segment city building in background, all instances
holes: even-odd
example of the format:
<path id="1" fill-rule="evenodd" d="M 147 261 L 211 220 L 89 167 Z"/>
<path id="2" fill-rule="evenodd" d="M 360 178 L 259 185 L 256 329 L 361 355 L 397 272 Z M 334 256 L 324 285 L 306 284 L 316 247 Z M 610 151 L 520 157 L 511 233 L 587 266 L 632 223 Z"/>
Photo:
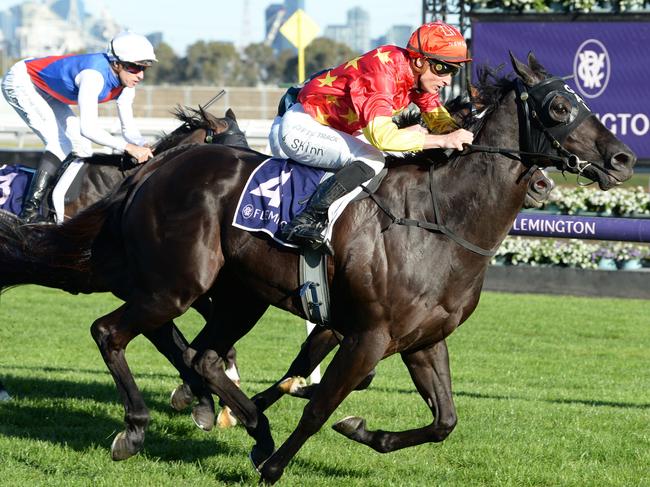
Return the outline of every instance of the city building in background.
<path id="1" fill-rule="evenodd" d="M 108 40 L 122 29 L 106 9 L 95 16 L 87 14 L 82 0 L 53 0 L 44 2 L 27 1 L 0 12 L 0 47 L 3 59 L 47 56 L 75 52 L 97 51 L 105 49 Z"/>
<path id="2" fill-rule="evenodd" d="M 112 16 L 107 8 L 93 15 L 88 12 L 82 0 L 28 0 L 0 12 L 0 58 L 4 69 L 9 61 L 27 57 L 38 57 L 68 53 L 102 51 L 110 39 L 123 28 Z M 371 17 L 367 11 L 355 5 L 346 12 L 346 24 L 323 26 L 321 35 L 348 46 L 361 54 L 381 44 L 405 45 L 412 28 L 411 26 L 393 26 L 382 36 L 377 39 L 370 39 Z M 271 4 L 264 10 L 265 22 L 265 33 L 264 44 L 271 46 L 277 54 L 287 49 L 295 53 L 296 49 L 280 32 L 280 27 L 299 9 L 305 10 L 305 0 L 285 0 Z M 155 47 L 163 41 L 162 33 L 157 32 L 147 35 Z"/>
<path id="3" fill-rule="evenodd" d="M 338 42 L 347 45 L 357 52 L 362 53 L 381 45 L 390 44 L 401 46 L 405 46 L 414 27 L 407 25 L 395 25 L 390 27 L 386 34 L 375 39 L 370 39 L 370 31 L 371 21 L 369 13 L 360 7 L 354 7 L 347 11 L 347 22 L 343 25 L 328 25 L 325 29 L 323 36 Z"/>
<path id="4" fill-rule="evenodd" d="M 383 36 L 372 40 L 373 47 L 390 44 L 402 47 L 406 46 L 414 27 L 409 25 L 395 25 L 390 27 L 387 33 Z"/>
<path id="5" fill-rule="evenodd" d="M 354 7 L 346 12 L 347 22 L 343 25 L 329 25 L 326 27 L 323 36 L 340 43 L 345 44 L 354 50 L 360 53 L 366 52 L 371 49 L 370 34 L 370 16 L 368 12 L 359 7 Z"/>
<path id="6" fill-rule="evenodd" d="M 305 10 L 305 0 L 285 0 L 283 4 L 273 4 L 268 7 L 265 12 L 266 38 L 267 44 L 271 45 L 275 52 L 278 53 L 287 49 L 297 53 L 297 49 L 284 36 L 279 33 L 280 26 L 285 22 L 299 9 Z"/>

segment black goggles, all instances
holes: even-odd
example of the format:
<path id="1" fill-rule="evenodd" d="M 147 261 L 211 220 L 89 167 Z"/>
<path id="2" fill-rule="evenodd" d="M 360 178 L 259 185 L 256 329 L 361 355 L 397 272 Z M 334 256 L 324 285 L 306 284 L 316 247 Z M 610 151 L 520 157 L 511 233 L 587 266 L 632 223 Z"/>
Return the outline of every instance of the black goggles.
<path id="1" fill-rule="evenodd" d="M 141 72 L 143 72 L 149 67 L 147 66 L 129 62 L 121 62 L 122 65 L 126 71 L 132 74 L 137 74 Z"/>
<path id="2" fill-rule="evenodd" d="M 430 66 L 431 71 L 435 74 L 439 76 L 444 76 L 448 75 L 455 76 L 459 73 L 460 69 L 460 65 L 452 64 L 448 63 L 435 59 L 430 58 L 426 58 Z"/>

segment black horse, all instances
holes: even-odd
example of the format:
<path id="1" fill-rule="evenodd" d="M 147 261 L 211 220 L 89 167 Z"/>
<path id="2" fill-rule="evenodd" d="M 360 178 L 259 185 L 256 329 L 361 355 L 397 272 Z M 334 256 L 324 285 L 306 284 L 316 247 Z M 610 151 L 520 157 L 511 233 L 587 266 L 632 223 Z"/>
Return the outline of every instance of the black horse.
<path id="1" fill-rule="evenodd" d="M 248 148 L 245 136 L 238 126 L 234 112 L 228 108 L 224 118 L 217 118 L 202 108 L 196 109 L 178 106 L 172 114 L 182 123 L 173 132 L 163 135 L 151 146 L 155 156 L 171 148 L 194 143 L 219 143 Z M 93 203 L 105 196 L 117 186 L 121 181 L 141 168 L 130 156 L 121 154 L 105 154 L 99 153 L 80 160 L 85 163 L 82 167 L 78 176 L 80 182 L 74 195 L 67 195 L 64 204 L 64 219 L 68 219 Z M 53 205 L 50 200 L 50 212 Z"/>
<path id="2" fill-rule="evenodd" d="M 317 432 L 348 393 L 363 380 L 381 359 L 399 352 L 416 387 L 434 416 L 431 425 L 402 432 L 368 431 L 362 418 L 347 418 L 334 425 L 336 430 L 383 453 L 448 437 L 456 423 L 445 338 L 464 322 L 477 306 L 490 255 L 504 239 L 525 199 L 529 167 L 555 165 L 596 181 L 604 191 L 630 177 L 636 156 L 597 120 L 560 78 L 551 78 L 531 55 L 528 65 L 512 60 L 519 78 L 480 86 L 487 110 L 476 133 L 477 152 L 443 163 L 438 152 L 425 151 L 407 159 L 388 160 L 389 171 L 376 196 L 352 204 L 337 222 L 332 243 L 335 255 L 329 260 L 332 328 L 344 339 L 305 409 L 296 429 L 276 452 L 266 416 L 225 375 L 219 357 L 252 328 L 270 304 L 303 317 L 298 288 L 298 253 L 231 226 L 235 208 L 248 177 L 265 156 L 251 151 L 207 144 L 164 154 L 143 177 L 131 177 L 112 195 L 60 226 L 15 226 L 0 218 L 0 278 L 2 286 L 31 282 L 75 292 L 111 291 L 125 302 L 121 307 L 95 321 L 90 329 L 124 402 L 126 427 L 113 441 L 112 456 L 119 461 L 140 451 L 150 416 L 125 360 L 125 348 L 136 335 L 154 336 L 199 300 L 209 297 L 213 303 L 208 323 L 190 347 L 168 352 L 186 364 L 232 409 L 256 442 L 251 455 L 265 482 L 275 482 L 306 440 Z"/>
<path id="3" fill-rule="evenodd" d="M 227 110 L 224 118 L 217 118 L 202 108 L 196 109 L 178 106 L 174 112 L 174 116 L 183 123 L 171 133 L 163 135 L 152 147 L 156 155 L 161 154 L 169 149 L 183 145 L 209 143 L 232 145 L 245 148 L 249 148 L 245 135 L 239 128 L 235 114 L 231 109 Z M 141 170 L 146 171 L 149 164 L 139 165 L 120 154 L 97 154 L 83 159 L 84 165 L 81 176 L 81 183 L 77 197 L 65 201 L 65 214 L 66 220 L 113 191 L 123 180 Z M 206 430 L 212 427 L 214 414 L 211 399 L 202 398 L 193 413 L 193 417 L 198 426 Z M 197 303 L 197 308 L 200 314 L 208 316 L 210 312 L 209 300 Z M 234 349 L 227 354 L 226 367 L 231 371 L 236 369 Z M 169 338 L 185 342 L 181 332 L 174 328 L 170 333 Z M 9 394 L 2 382 L 0 382 L 0 401 L 10 399 Z M 17 218 L 3 211 L 1 217 L 13 223 L 17 223 Z M 155 343 L 164 351 L 168 346 L 165 342 L 166 338 L 161 338 Z"/>

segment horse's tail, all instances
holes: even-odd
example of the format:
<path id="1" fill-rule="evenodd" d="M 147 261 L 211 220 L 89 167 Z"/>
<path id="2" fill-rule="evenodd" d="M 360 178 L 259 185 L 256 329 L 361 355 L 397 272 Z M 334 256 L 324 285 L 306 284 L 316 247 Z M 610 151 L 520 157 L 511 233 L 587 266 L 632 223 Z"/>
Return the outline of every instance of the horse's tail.
<path id="1" fill-rule="evenodd" d="M 107 290 L 92 272 L 92 251 L 94 243 L 116 204 L 122 202 L 125 190 L 118 190 L 108 197 L 101 200 L 61 225 L 25 224 L 15 215 L 0 210 L 0 287 L 4 289 L 10 286 L 25 284 L 36 284 L 61 289 L 73 293 L 83 293 Z"/>

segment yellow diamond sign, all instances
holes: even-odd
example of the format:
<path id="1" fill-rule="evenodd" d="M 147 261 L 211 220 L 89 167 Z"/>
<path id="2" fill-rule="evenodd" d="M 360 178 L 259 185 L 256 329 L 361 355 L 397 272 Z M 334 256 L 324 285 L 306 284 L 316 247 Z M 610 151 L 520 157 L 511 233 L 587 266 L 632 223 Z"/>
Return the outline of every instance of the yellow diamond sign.
<path id="1" fill-rule="evenodd" d="M 305 47 L 318 35 L 320 28 L 302 9 L 298 9 L 280 28 L 280 32 L 296 47 L 300 49 Z"/>

